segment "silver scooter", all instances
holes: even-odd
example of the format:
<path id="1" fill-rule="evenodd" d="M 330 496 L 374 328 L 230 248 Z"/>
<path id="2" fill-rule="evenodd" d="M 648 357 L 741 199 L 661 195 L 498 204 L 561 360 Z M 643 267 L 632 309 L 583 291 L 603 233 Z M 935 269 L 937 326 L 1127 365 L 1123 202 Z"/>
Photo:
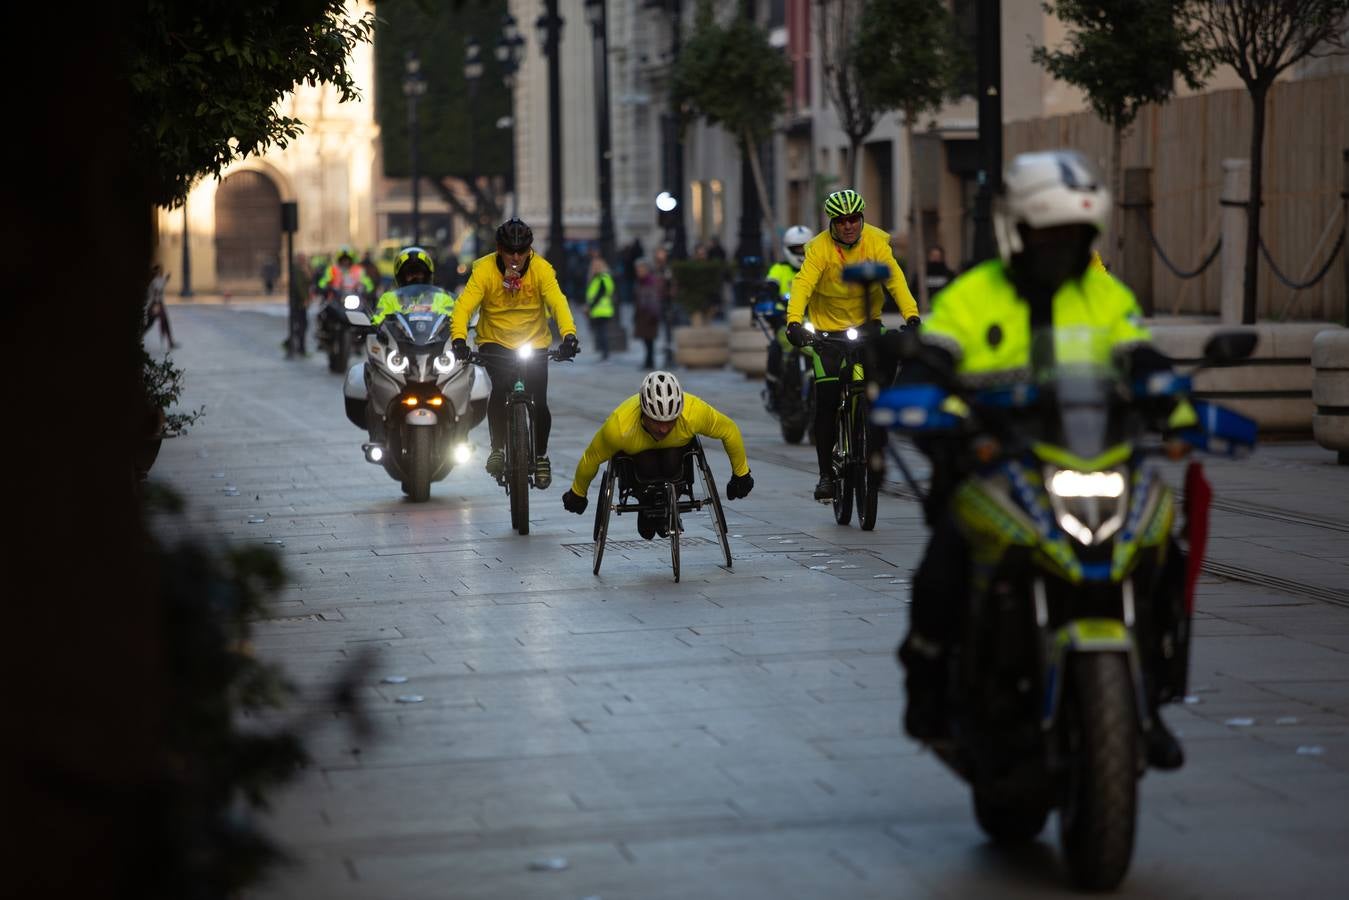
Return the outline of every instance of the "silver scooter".
<path id="1" fill-rule="evenodd" d="M 370 440 L 362 446 L 367 461 L 382 465 L 414 503 L 428 500 L 431 483 L 444 479 L 456 464 L 467 463 L 473 454 L 467 435 L 485 416 L 491 381 L 480 366 L 460 363 L 449 350 L 449 316 L 432 310 L 432 302 L 439 289 L 432 285 L 412 284 L 395 289 L 404 312 L 390 314 L 376 327 L 356 297 L 347 299 L 346 320 L 366 343 L 366 361 L 350 367 L 343 388 L 347 416 L 353 424 L 368 431 Z"/>

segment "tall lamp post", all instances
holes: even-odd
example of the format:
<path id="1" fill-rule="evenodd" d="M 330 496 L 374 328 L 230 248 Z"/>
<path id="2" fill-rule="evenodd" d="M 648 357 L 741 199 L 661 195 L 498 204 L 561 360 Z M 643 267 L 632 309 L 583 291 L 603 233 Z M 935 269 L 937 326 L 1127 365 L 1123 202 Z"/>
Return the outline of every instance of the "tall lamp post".
<path id="1" fill-rule="evenodd" d="M 592 28 L 597 135 L 598 184 L 600 213 L 599 240 L 601 253 L 606 261 L 612 262 L 615 255 L 615 238 L 612 205 L 612 163 L 607 43 L 607 0 L 584 0 L 587 19 Z"/>
<path id="2" fill-rule="evenodd" d="M 412 244 L 420 245 L 419 162 L 418 149 L 419 139 L 418 120 L 417 113 L 418 99 L 425 94 L 427 85 L 420 72 L 420 61 L 415 51 L 408 50 L 405 57 L 405 77 L 403 83 L 403 91 L 408 103 L 408 124 L 409 130 L 412 201 Z"/>
<path id="3" fill-rule="evenodd" d="M 468 88 L 470 110 L 475 110 L 478 91 L 484 68 L 481 56 L 481 45 L 475 36 L 466 38 L 463 75 Z M 476 118 L 471 115 L 469 130 L 469 179 L 471 184 L 476 184 L 479 175 L 476 159 Z M 473 235 L 475 255 L 482 256 L 484 246 L 481 242 L 482 211 L 479 207 L 476 191 L 474 194 L 474 217 L 470 225 Z"/>
<path id="4" fill-rule="evenodd" d="M 536 21 L 542 49 L 548 61 L 549 127 L 549 196 L 550 212 L 548 260 L 561 271 L 565 262 L 562 197 L 561 99 L 560 78 L 560 37 L 563 21 L 558 12 L 558 0 L 544 0 L 544 11 Z"/>
<path id="5" fill-rule="evenodd" d="M 979 0 L 976 7 L 976 37 L 978 125 L 980 166 L 978 191 L 975 198 L 973 263 L 996 257 L 997 253 L 992 224 L 992 209 L 993 199 L 1001 187 L 1002 157 L 1002 117 L 1000 40 L 1001 38 L 999 0 Z"/>
<path id="6" fill-rule="evenodd" d="M 523 53 L 524 39 L 519 32 L 516 19 L 507 12 L 503 17 L 501 34 L 496 45 L 495 54 L 510 100 L 508 119 L 512 132 L 506 186 L 511 195 L 511 207 L 510 214 L 513 218 L 517 213 L 517 195 L 515 179 L 514 109 L 516 78 Z M 497 127 L 503 127 L 500 121 Z"/>

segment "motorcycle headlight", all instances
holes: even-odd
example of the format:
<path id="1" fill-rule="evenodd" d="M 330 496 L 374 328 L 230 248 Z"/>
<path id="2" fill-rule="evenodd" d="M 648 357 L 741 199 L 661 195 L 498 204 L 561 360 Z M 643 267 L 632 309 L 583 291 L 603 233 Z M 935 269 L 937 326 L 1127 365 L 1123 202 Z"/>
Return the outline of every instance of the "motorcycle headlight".
<path id="1" fill-rule="evenodd" d="M 1081 544 L 1090 546 L 1101 543 L 1111 537 L 1123 524 L 1126 511 L 1127 480 L 1124 472 L 1113 470 L 1094 472 L 1081 472 L 1063 469 L 1048 469 L 1045 474 L 1045 487 L 1059 526 Z"/>
<path id="2" fill-rule="evenodd" d="M 348 310 L 359 310 L 361 303 L 360 297 L 355 294 L 349 294 L 344 299 L 344 308 Z"/>
<path id="3" fill-rule="evenodd" d="M 408 370 L 410 362 L 408 357 L 395 350 L 389 353 L 386 358 L 386 364 L 391 371 L 396 374 L 403 374 Z"/>
<path id="4" fill-rule="evenodd" d="M 441 354 L 435 358 L 433 363 L 435 371 L 441 375 L 447 375 L 453 372 L 456 362 L 456 358 L 451 354 Z"/>

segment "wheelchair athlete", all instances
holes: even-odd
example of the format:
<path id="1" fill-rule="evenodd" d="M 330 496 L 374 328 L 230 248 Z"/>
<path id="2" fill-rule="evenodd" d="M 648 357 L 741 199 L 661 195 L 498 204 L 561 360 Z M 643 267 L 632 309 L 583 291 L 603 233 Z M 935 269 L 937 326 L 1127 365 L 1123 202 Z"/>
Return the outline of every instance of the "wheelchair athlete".
<path id="1" fill-rule="evenodd" d="M 600 466 L 618 453 L 634 456 L 647 451 L 684 448 L 698 435 L 721 440 L 734 472 L 725 489 L 727 501 L 748 496 L 754 485 L 740 431 L 735 422 L 695 395 L 685 393 L 672 372 L 654 371 L 645 376 L 638 394 L 627 399 L 615 409 L 597 432 L 579 461 L 572 486 L 562 497 L 563 506 L 571 513 L 583 514 L 588 504 L 587 491 Z M 638 516 L 638 532 L 648 541 L 658 534 L 666 537 L 668 517 L 663 496 L 652 499 L 651 510 L 644 509 Z"/>

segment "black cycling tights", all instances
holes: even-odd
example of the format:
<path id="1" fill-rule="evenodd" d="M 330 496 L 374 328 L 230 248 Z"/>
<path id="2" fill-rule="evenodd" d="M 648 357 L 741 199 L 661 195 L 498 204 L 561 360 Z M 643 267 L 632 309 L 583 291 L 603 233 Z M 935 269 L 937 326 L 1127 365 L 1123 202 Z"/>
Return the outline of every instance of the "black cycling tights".
<path id="1" fill-rule="evenodd" d="M 503 449 L 508 426 L 506 401 L 512 390 L 517 376 L 517 352 L 496 343 L 481 343 L 477 347 L 492 383 L 488 406 L 488 424 L 492 449 Z M 552 418 L 547 402 L 548 361 L 546 350 L 537 350 L 524 367 L 524 387 L 534 404 L 535 455 L 546 456 Z"/>

